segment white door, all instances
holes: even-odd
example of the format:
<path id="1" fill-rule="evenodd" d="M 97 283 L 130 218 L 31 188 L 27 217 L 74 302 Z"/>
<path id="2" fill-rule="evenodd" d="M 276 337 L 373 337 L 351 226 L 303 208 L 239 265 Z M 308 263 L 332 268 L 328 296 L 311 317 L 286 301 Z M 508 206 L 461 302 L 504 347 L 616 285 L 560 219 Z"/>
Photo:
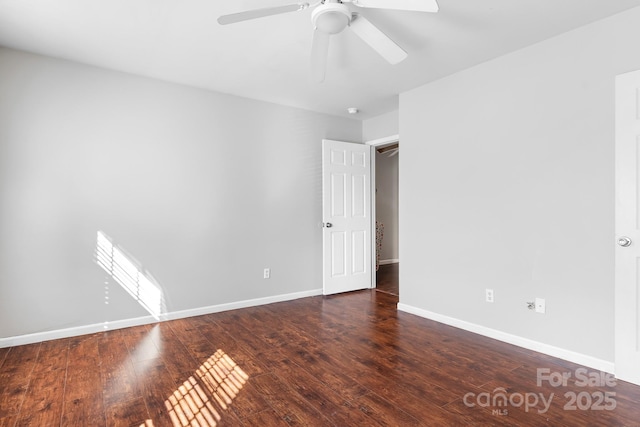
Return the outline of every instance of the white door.
<path id="1" fill-rule="evenodd" d="M 616 158 L 615 163 L 616 175 L 616 253 L 615 304 L 615 373 L 617 378 L 636 384 L 640 384 L 640 242 L 640 171 L 638 163 L 640 159 L 640 71 L 617 76 L 616 81 Z"/>
<path id="2" fill-rule="evenodd" d="M 366 145 L 327 140 L 323 140 L 323 291 L 325 295 L 357 290 L 371 287 L 372 273 L 371 231 L 372 227 L 370 193 L 371 195 L 371 147 Z"/>

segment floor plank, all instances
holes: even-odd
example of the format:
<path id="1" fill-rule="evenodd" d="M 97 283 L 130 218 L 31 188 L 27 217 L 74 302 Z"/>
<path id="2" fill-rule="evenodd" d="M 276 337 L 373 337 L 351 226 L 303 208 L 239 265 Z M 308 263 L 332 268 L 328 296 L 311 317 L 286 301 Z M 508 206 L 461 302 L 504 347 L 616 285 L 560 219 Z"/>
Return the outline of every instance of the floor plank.
<path id="1" fill-rule="evenodd" d="M 367 419 L 361 412 L 353 410 L 352 405 L 340 393 L 336 393 L 321 381 L 278 351 L 264 353 L 261 357 L 279 378 L 304 399 L 319 412 L 325 415 L 334 425 L 355 426 L 365 426 Z"/>
<path id="2" fill-rule="evenodd" d="M 106 423 L 105 414 L 102 403 L 99 399 L 90 397 L 86 398 L 78 398 L 64 402 L 62 419 L 60 425 L 61 426 L 88 426 L 105 427 Z"/>
<path id="3" fill-rule="evenodd" d="M 2 366 L 6 357 L 10 350 L 10 348 L 6 347 L 4 348 L 0 348 L 0 368 L 2 368 Z"/>
<path id="4" fill-rule="evenodd" d="M 122 401 L 107 407 L 106 414 L 107 427 L 127 427 L 140 426 L 145 420 L 149 419 L 148 413 L 144 399 L 141 397 L 126 401 Z"/>
<path id="5" fill-rule="evenodd" d="M 86 425 L 105 426 L 106 421 L 104 409 L 102 376 L 100 370 L 99 334 L 91 334 L 70 339 L 65 389 L 63 397 L 63 411 L 61 425 Z"/>
<path id="6" fill-rule="evenodd" d="M 15 415 L 11 416 L 0 418 L 0 427 L 14 427 L 17 421 L 18 417 L 18 415 Z"/>
<path id="7" fill-rule="evenodd" d="M 273 374 L 265 374 L 254 379 L 254 383 L 264 398 L 282 419 L 291 425 L 306 426 L 314 426 L 323 427 L 331 424 L 329 420 L 320 412 L 314 409 L 305 399 L 290 388 L 278 377 Z"/>
<path id="8" fill-rule="evenodd" d="M 141 388 L 137 378 L 127 345 L 125 341 L 125 333 L 121 330 L 112 331 L 106 332 L 99 338 L 98 347 L 101 362 L 99 367 L 102 379 L 103 395 L 103 399 L 106 411 L 110 411 L 112 406 L 119 406 L 121 402 L 135 401 L 142 398 Z"/>
<path id="9" fill-rule="evenodd" d="M 55 369 L 51 370 L 44 370 L 34 376 L 30 382 L 24 401 L 20 411 L 20 417 L 16 426 L 40 426 L 57 425 L 61 420 L 63 408 L 63 402 L 60 398 L 64 392 L 66 373 L 66 369 Z"/>
<path id="10" fill-rule="evenodd" d="M 380 265 L 379 269 L 376 273 L 376 286 L 377 290 L 398 296 L 399 294 L 399 263 L 393 263 L 391 264 Z"/>
<path id="11" fill-rule="evenodd" d="M 26 394 L 33 369 L 35 365 L 40 347 L 40 343 L 15 347 L 10 349 L 0 370 L 0 418 L 7 418 L 13 415 L 19 414 Z"/>

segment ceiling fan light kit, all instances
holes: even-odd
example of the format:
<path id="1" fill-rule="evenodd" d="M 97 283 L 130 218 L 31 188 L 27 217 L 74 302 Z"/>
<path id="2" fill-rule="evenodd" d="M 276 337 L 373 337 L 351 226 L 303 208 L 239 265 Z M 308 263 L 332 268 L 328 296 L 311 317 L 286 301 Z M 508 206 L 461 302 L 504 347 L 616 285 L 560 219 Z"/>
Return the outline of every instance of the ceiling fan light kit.
<path id="1" fill-rule="evenodd" d="M 322 0 L 312 4 L 301 2 L 287 5 L 241 12 L 222 16 L 218 18 L 218 23 L 223 25 L 280 14 L 313 8 L 311 15 L 314 32 L 311 56 L 311 72 L 314 79 L 319 82 L 324 81 L 330 36 L 340 33 L 349 27 L 351 31 L 363 40 L 375 51 L 392 65 L 401 62 L 409 55 L 390 38 L 362 15 L 352 12 L 347 4 L 362 8 L 391 9 L 418 12 L 437 12 L 439 8 L 436 0 Z"/>
<path id="2" fill-rule="evenodd" d="M 312 10 L 312 23 L 315 29 L 324 33 L 332 35 L 340 33 L 351 23 L 352 13 L 346 5 L 341 3 L 326 3 Z"/>

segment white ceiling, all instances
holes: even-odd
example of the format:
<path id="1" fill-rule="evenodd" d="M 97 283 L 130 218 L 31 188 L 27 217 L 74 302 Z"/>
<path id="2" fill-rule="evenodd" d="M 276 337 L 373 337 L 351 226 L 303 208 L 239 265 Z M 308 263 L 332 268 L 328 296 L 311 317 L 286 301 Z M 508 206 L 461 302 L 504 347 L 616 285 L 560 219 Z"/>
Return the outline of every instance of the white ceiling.
<path id="1" fill-rule="evenodd" d="M 346 107 L 358 107 L 362 112 L 356 117 L 363 119 L 397 109 L 399 93 L 496 57 L 600 19 L 640 5 L 640 0 L 439 0 L 440 12 L 436 14 L 367 9 L 357 9 L 410 54 L 408 60 L 394 66 L 388 64 L 355 35 L 346 31 L 332 38 L 325 83 L 313 83 L 309 77 L 309 59 L 312 37 L 310 9 L 224 26 L 216 22 L 217 16 L 245 10 L 294 3 L 288 0 L 0 0 L 0 45 L 102 67 L 271 102 L 347 117 Z"/>

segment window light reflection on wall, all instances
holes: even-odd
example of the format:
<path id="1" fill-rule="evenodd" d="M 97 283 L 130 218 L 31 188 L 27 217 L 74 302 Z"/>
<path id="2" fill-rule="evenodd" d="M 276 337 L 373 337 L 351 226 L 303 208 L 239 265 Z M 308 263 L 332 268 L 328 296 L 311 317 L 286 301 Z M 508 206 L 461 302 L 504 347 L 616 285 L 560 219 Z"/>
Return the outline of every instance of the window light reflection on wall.
<path id="1" fill-rule="evenodd" d="M 166 312 L 163 293 L 160 286 L 155 280 L 151 274 L 145 270 L 119 246 L 114 244 L 112 239 L 103 232 L 98 230 L 97 234 L 96 255 L 96 263 L 103 269 L 145 309 L 150 314 L 157 320 L 160 320 L 160 315 Z"/>

